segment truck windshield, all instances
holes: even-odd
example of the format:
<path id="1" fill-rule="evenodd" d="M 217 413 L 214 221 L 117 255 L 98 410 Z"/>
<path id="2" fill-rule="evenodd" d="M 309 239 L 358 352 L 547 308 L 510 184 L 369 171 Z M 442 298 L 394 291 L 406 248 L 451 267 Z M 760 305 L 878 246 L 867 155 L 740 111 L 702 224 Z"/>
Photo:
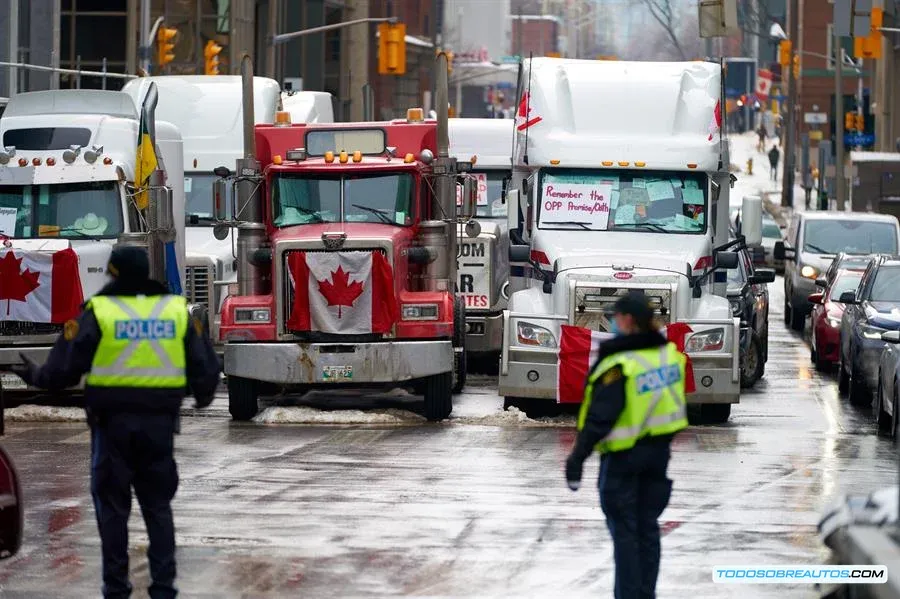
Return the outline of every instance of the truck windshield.
<path id="1" fill-rule="evenodd" d="M 120 193 L 118 183 L 113 181 L 43 185 L 0 186 L 0 234 L 15 238 L 59 237 L 67 238 L 115 238 L 123 231 Z"/>
<path id="2" fill-rule="evenodd" d="M 708 196 L 706 175 L 686 172 L 567 169 L 554 169 L 541 172 L 539 184 L 538 226 L 542 229 L 568 230 L 619 231 L 688 234 L 701 234 L 705 233 Z"/>
<path id="3" fill-rule="evenodd" d="M 197 172 L 186 172 L 184 177 L 185 209 L 186 224 L 196 226 L 214 226 L 212 210 L 212 185 L 217 178 L 213 173 Z M 226 185 L 226 204 L 230 216 L 232 206 L 231 197 L 231 185 Z"/>
<path id="4" fill-rule="evenodd" d="M 507 206 L 503 203 L 502 192 L 503 179 L 510 175 L 510 171 L 485 171 L 471 173 L 477 178 L 478 186 L 478 192 L 476 216 L 484 218 L 506 218 L 507 214 Z"/>
<path id="5" fill-rule="evenodd" d="M 273 180 L 272 191 L 274 225 L 280 227 L 314 223 L 357 222 L 379 223 L 400 226 L 406 226 L 412 223 L 411 207 L 415 179 L 411 174 L 399 174 L 354 176 L 277 174 Z"/>
<path id="6" fill-rule="evenodd" d="M 861 220 L 812 219 L 805 221 L 802 251 L 815 254 L 835 254 L 842 252 L 853 254 L 867 254 L 880 253 L 895 254 L 898 250 L 897 227 L 893 223 Z"/>

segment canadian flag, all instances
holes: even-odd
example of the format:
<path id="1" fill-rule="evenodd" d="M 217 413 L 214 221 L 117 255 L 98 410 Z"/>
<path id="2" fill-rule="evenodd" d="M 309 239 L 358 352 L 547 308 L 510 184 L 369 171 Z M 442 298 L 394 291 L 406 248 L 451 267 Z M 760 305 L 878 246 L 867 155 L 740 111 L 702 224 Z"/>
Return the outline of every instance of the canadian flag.
<path id="1" fill-rule="evenodd" d="M 542 117 L 537 115 L 532 117 L 529 116 L 534 108 L 531 102 L 530 92 L 526 91 L 523 95 L 519 105 L 516 117 L 517 130 L 522 131 L 542 121 Z"/>
<path id="2" fill-rule="evenodd" d="M 613 337 L 611 333 L 594 331 L 586 328 L 562 324 L 557 375 L 557 403 L 580 403 L 584 395 L 584 389 L 590 369 L 596 364 L 601 343 Z M 685 337 L 692 329 L 685 323 L 675 323 L 662 329 L 661 333 L 683 353 Z M 687 357 L 685 388 L 687 393 L 692 393 L 696 390 L 690 357 Z"/>
<path id="3" fill-rule="evenodd" d="M 294 290 L 294 298 L 287 324 L 292 330 L 347 334 L 388 333 L 399 319 L 399 311 L 394 290 L 392 269 L 386 258 L 380 252 L 358 251 L 335 252 L 292 252 L 288 258 L 290 282 Z"/>
<path id="4" fill-rule="evenodd" d="M 71 248 L 51 253 L 16 250 L 9 248 L 0 248 L 0 321 L 16 321 L 60 324 L 79 316 L 84 299 L 79 275 L 77 254 Z"/>
<path id="5" fill-rule="evenodd" d="M 717 101 L 714 109 L 714 113 L 708 128 L 709 135 L 707 140 L 712 141 L 716 133 L 720 131 L 722 123 L 722 114 L 720 101 Z"/>
<path id="6" fill-rule="evenodd" d="M 762 102 L 767 101 L 771 89 L 773 76 L 772 71 L 765 69 L 760 69 L 757 75 L 756 96 Z"/>

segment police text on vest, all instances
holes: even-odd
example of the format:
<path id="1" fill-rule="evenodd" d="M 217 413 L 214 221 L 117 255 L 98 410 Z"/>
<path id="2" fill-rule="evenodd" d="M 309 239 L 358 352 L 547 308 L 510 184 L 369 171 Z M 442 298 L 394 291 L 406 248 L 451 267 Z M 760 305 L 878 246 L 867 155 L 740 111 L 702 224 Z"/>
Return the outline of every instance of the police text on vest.
<path id="1" fill-rule="evenodd" d="M 677 382 L 681 379 L 681 373 L 679 365 L 669 365 L 664 367 L 649 371 L 637 377 L 636 382 L 638 393 L 644 393 L 661 389 Z"/>
<path id="2" fill-rule="evenodd" d="M 175 339 L 175 320 L 148 319 L 144 320 L 133 319 L 131 320 L 115 320 L 115 338 L 118 340 L 142 340 Z"/>

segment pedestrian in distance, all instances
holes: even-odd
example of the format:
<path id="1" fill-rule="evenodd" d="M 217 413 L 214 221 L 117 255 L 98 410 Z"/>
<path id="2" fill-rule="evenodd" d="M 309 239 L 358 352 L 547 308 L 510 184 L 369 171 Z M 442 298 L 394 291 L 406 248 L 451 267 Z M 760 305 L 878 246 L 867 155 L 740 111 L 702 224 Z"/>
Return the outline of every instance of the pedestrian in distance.
<path id="1" fill-rule="evenodd" d="M 764 124 L 760 124 L 760 126 L 757 132 L 758 138 L 757 151 L 762 154 L 765 150 L 765 142 L 767 138 L 767 132 L 766 128 Z"/>
<path id="2" fill-rule="evenodd" d="M 45 364 L 40 366 L 22 354 L 24 364 L 11 367 L 29 385 L 54 391 L 77 385 L 85 373 L 85 404 L 91 432 L 91 489 L 101 541 L 104 598 L 130 597 L 128 538 L 128 522 L 133 488 L 143 515 L 149 539 L 148 557 L 152 582 L 148 592 L 151 599 L 176 597 L 175 532 L 171 504 L 179 483 L 174 454 L 174 441 L 181 402 L 190 391 L 199 409 L 211 404 L 219 379 L 220 363 L 204 325 L 198 320 L 190 318 L 184 297 L 169 294 L 165 286 L 149 278 L 149 260 L 145 249 L 119 245 L 113 249 L 106 269 L 112 280 L 87 302 L 80 317 L 66 323 Z"/>
<path id="3" fill-rule="evenodd" d="M 598 360 L 588 376 L 578 421 L 578 435 L 573 449 L 566 462 L 565 473 L 569 489 L 579 489 L 584 461 L 596 450 L 601 456 L 598 486 L 601 505 L 614 546 L 616 599 L 654 598 L 660 563 L 661 545 L 658 521 L 671 496 L 672 482 L 667 476 L 671 442 L 676 434 L 688 426 L 685 404 L 685 379 L 686 357 L 660 333 L 654 322 L 654 311 L 642 292 L 633 292 L 615 302 L 612 324 L 616 337 L 600 345 Z"/>
<path id="4" fill-rule="evenodd" d="M 780 154 L 777 144 L 773 145 L 768 154 L 771 169 L 771 173 L 772 181 L 777 181 L 777 172 Z"/>

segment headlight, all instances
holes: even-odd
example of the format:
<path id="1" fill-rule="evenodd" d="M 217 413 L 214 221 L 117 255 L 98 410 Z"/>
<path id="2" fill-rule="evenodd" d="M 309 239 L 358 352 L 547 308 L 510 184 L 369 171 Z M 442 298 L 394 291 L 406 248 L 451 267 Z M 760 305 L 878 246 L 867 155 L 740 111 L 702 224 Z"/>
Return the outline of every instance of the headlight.
<path id="1" fill-rule="evenodd" d="M 519 344 L 552 348 L 556 348 L 556 341 L 554 335 L 548 329 L 525 322 L 517 322 L 517 336 Z"/>
<path id="2" fill-rule="evenodd" d="M 401 314 L 403 320 L 438 320 L 438 304 L 408 304 L 402 306 Z"/>
<path id="3" fill-rule="evenodd" d="M 802 267 L 800 273 L 802 277 L 812 279 L 816 279 L 819 271 L 815 268 L 807 265 Z"/>
<path id="4" fill-rule="evenodd" d="M 733 316 L 740 316 L 743 311 L 743 304 L 740 300 L 736 299 L 730 299 L 729 302 Z"/>
<path id="5" fill-rule="evenodd" d="M 254 309 L 239 309 L 235 310 L 235 323 L 266 323 L 270 322 L 270 308 L 256 308 Z"/>
<path id="6" fill-rule="evenodd" d="M 719 328 L 692 335 L 687 342 L 684 350 L 689 353 L 720 350 L 724 347 L 725 333 L 724 328 Z"/>
<path id="7" fill-rule="evenodd" d="M 861 328 L 863 336 L 867 339 L 881 339 L 882 333 L 886 332 L 886 329 L 870 325 L 863 325 Z"/>

